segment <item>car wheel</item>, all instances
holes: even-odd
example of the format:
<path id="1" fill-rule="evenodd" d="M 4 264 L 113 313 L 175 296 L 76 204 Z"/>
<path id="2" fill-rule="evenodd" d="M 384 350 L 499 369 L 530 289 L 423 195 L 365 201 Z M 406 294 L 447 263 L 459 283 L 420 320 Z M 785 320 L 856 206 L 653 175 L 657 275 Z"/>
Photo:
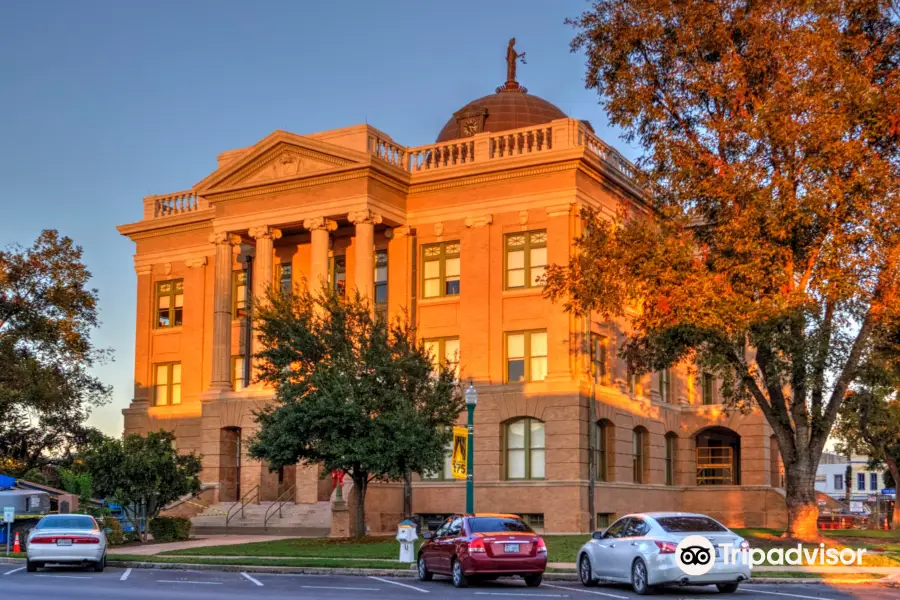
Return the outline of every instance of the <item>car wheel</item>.
<path id="1" fill-rule="evenodd" d="M 717 588 L 720 593 L 733 593 L 738 590 L 739 584 L 737 583 L 730 583 L 726 584 L 717 584 Z"/>
<path id="2" fill-rule="evenodd" d="M 417 566 L 418 579 L 425 582 L 433 580 L 433 574 L 428 570 L 426 566 L 424 557 L 420 556 L 418 559 Z"/>
<path id="3" fill-rule="evenodd" d="M 583 554 L 579 561 L 579 576 L 582 584 L 587 587 L 593 587 L 598 584 L 598 580 L 593 577 L 592 567 L 589 558 L 587 554 Z"/>
<path id="4" fill-rule="evenodd" d="M 652 589 L 648 582 L 648 573 L 646 564 L 643 559 L 637 558 L 632 565 L 632 575 L 631 580 L 634 591 L 639 595 L 646 595 L 651 593 Z"/>
<path id="5" fill-rule="evenodd" d="M 28 573 L 32 573 L 37 571 L 38 569 L 37 563 L 27 560 L 26 563 L 26 570 Z"/>
<path id="6" fill-rule="evenodd" d="M 543 574 L 531 574 L 524 577 L 525 584 L 529 587 L 537 587 L 541 585 Z"/>
<path id="7" fill-rule="evenodd" d="M 455 587 L 460 588 L 464 588 L 468 586 L 468 577 L 464 573 L 461 564 L 458 560 L 454 560 L 452 567 L 452 580 Z"/>
<path id="8" fill-rule="evenodd" d="M 100 561 L 94 564 L 93 568 L 94 572 L 102 573 L 104 571 L 106 564 L 106 556 L 104 555 Z"/>

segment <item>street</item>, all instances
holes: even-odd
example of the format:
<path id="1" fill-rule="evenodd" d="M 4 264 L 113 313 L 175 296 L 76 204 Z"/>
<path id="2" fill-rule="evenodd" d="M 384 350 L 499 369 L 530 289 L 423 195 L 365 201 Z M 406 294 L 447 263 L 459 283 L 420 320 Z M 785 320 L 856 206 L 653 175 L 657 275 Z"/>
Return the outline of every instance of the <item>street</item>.
<path id="1" fill-rule="evenodd" d="M 425 584 L 412 578 L 390 578 L 355 576 L 293 575 L 206 571 L 108 568 L 103 574 L 64 569 L 27 573 L 19 565 L 3 565 L 0 569 L 0 589 L 3 597 L 19 600 L 45 600 L 49 598 L 64 598 L 68 600 L 95 600 L 127 598 L 133 600 L 251 598 L 262 600 L 283 600 L 301 598 L 332 600 L 420 599 L 424 594 L 433 599 L 487 599 L 491 597 L 601 599 L 633 600 L 639 597 L 624 586 L 602 586 L 588 589 L 575 582 L 548 581 L 538 588 L 528 588 L 519 580 L 502 580 L 457 590 L 445 577 Z M 781 598 L 797 598 L 803 600 L 896 600 L 900 595 L 897 589 L 873 586 L 784 585 L 745 585 L 735 594 L 728 596 L 719 594 L 714 587 L 701 588 L 665 589 L 656 595 L 666 600 L 733 597 L 737 600 L 777 600 Z"/>

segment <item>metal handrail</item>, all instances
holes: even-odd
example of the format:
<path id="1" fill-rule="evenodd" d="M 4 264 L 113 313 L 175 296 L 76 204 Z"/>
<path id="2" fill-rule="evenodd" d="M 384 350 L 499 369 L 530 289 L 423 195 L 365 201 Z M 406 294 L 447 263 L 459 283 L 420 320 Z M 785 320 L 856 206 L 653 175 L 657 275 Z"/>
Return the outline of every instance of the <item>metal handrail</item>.
<path id="1" fill-rule="evenodd" d="M 275 514 L 269 515 L 277 506 L 279 518 L 283 518 L 282 507 L 289 501 L 285 498 L 294 494 L 296 486 L 292 486 L 278 497 L 275 501 L 267 510 L 264 517 L 264 529 L 267 529 L 268 520 Z"/>
<path id="2" fill-rule="evenodd" d="M 225 526 L 228 527 L 231 519 L 237 514 L 236 510 L 239 506 L 241 515 L 241 519 L 244 519 L 244 509 L 245 505 L 251 503 L 244 500 L 255 493 L 257 501 L 259 500 L 259 485 L 256 485 L 240 498 L 239 502 L 231 507 L 226 515 L 226 519 Z M 232 515 L 232 511 L 236 511 L 234 515 Z"/>

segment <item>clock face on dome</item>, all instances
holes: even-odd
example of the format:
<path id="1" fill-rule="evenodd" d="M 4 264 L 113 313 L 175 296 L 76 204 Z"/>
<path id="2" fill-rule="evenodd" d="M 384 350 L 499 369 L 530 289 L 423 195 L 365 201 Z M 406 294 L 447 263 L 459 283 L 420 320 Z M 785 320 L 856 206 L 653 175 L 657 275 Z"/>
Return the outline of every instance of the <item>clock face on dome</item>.
<path id="1" fill-rule="evenodd" d="M 480 126 L 479 120 L 475 118 L 470 118 L 462 121 L 462 133 L 463 137 L 468 137 L 473 136 L 478 133 L 480 129 L 479 124 Z"/>

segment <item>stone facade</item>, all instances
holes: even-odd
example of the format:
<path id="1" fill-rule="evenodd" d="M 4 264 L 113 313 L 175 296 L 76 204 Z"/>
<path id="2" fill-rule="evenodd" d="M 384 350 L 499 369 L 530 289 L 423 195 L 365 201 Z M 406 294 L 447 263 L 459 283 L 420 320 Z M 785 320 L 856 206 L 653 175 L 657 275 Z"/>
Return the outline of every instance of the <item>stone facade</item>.
<path id="1" fill-rule="evenodd" d="M 784 521 L 783 495 L 775 486 L 779 462 L 769 429 L 760 414 L 726 414 L 714 383 L 688 365 L 633 381 L 617 354 L 627 330 L 625 324 L 573 316 L 544 298 L 534 280 L 544 264 L 565 263 L 574 251 L 572 240 L 581 232 L 580 208 L 589 206 L 609 214 L 650 212 L 633 180 L 631 163 L 595 136 L 589 124 L 568 117 L 497 132 L 489 126 L 502 116 L 502 99 L 476 111 L 484 121 L 472 136 L 416 148 L 404 147 L 368 124 L 305 135 L 276 131 L 253 146 L 221 153 L 216 169 L 188 191 L 145 198 L 143 220 L 118 228 L 136 243 L 137 304 L 134 400 L 124 412 L 126 433 L 163 429 L 175 431 L 179 450 L 203 453 L 203 482 L 215 486 L 216 502 L 234 501 L 258 488 L 258 501 L 273 501 L 289 493 L 296 502 L 309 504 L 329 499 L 332 485 L 315 467 L 299 466 L 276 473 L 247 457 L 245 442 L 254 431 L 253 410 L 271 400 L 272 390 L 240 380 L 258 343 L 239 313 L 244 294 L 259 296 L 270 285 L 334 285 L 342 280 L 368 297 L 382 299 L 390 316 L 408 310 L 424 340 L 458 340 L 461 380 L 473 380 L 479 391 L 475 445 L 476 510 L 523 513 L 547 532 L 585 532 L 589 527 L 588 489 L 592 436 L 605 446 L 594 455 L 606 465 L 595 488 L 595 510 L 601 520 L 637 510 L 680 509 L 708 512 L 734 525 L 777 526 Z M 416 478 L 413 497 L 414 512 L 427 515 L 451 514 L 464 508 L 464 481 Z M 402 485 L 375 484 L 368 494 L 368 526 L 374 531 L 390 531 L 402 517 Z M 517 453 L 518 429 L 508 425 L 528 417 L 530 448 Z M 696 461 L 719 460 L 728 459 L 728 469 L 704 469 Z M 379 250 L 387 254 L 387 279 L 377 270 Z M 592 360 L 588 332 L 598 348 Z M 514 479 L 521 467 L 531 479 Z M 437 267 L 427 259 L 443 256 Z M 513 381 L 521 370 L 527 381 Z"/>

